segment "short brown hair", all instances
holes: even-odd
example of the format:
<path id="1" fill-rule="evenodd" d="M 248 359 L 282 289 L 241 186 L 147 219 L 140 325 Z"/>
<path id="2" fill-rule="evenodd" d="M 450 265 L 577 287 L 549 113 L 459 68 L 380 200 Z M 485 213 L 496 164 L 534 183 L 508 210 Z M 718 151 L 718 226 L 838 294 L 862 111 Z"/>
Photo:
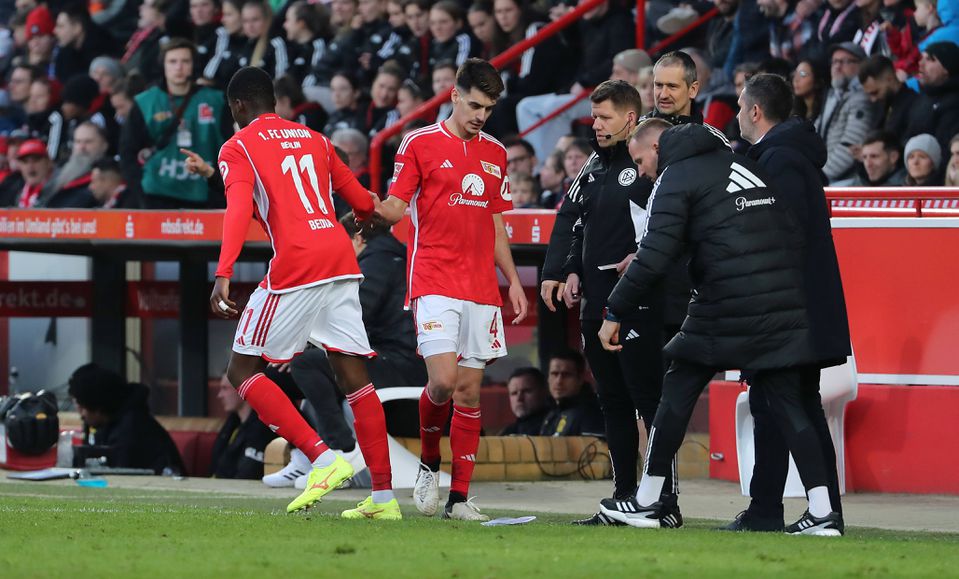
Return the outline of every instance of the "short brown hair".
<path id="1" fill-rule="evenodd" d="M 486 96 L 494 100 L 499 99 L 505 87 L 499 74 L 489 62 L 478 58 L 469 58 L 457 69 L 455 85 L 460 92 L 466 94 L 473 88 L 477 88 Z"/>
<path id="2" fill-rule="evenodd" d="M 597 104 L 607 101 L 611 101 L 615 109 L 620 112 L 628 111 L 632 111 L 639 115 L 642 111 L 642 101 L 639 93 L 635 87 L 623 80 L 606 80 L 599 84 L 590 96 L 590 102 Z"/>
<path id="3" fill-rule="evenodd" d="M 160 64 L 162 65 L 168 52 L 178 49 L 189 49 L 194 65 L 197 63 L 197 49 L 195 44 L 188 39 L 176 37 L 178 38 L 173 38 L 161 46 L 160 53 Z"/>

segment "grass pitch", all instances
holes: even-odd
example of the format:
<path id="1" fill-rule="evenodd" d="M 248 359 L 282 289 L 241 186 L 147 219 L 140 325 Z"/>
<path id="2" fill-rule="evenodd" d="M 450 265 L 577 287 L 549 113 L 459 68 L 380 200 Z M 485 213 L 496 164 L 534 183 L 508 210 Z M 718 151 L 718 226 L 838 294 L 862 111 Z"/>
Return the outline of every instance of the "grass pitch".
<path id="1" fill-rule="evenodd" d="M 378 577 L 643 577 L 647 576 L 750 577 L 892 576 L 939 577 L 959 575 L 959 535 L 898 532 L 853 528 L 841 539 L 721 533 L 710 530 L 717 522 L 692 520 L 684 529 L 653 531 L 624 528 L 571 528 L 568 516 L 542 515 L 528 526 L 492 527 L 420 517 L 411 507 L 404 507 L 403 522 L 343 521 L 338 512 L 353 505 L 329 499 L 305 515 L 285 515 L 285 500 L 224 497 L 220 494 L 99 489 L 26 483 L 0 485 L 0 577 L 278 577 L 355 578 Z M 493 511 L 492 516 L 519 514 Z"/>

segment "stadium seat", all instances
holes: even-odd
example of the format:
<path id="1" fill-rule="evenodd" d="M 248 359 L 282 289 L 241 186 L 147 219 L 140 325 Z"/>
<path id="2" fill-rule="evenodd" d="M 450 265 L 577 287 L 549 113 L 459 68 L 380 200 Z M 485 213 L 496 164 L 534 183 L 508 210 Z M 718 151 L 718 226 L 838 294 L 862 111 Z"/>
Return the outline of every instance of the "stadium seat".
<path id="1" fill-rule="evenodd" d="M 845 364 L 822 370 L 820 394 L 836 452 L 840 493 L 845 495 L 844 418 L 847 403 L 856 399 L 858 391 L 858 380 L 854 355 L 848 358 Z M 742 496 L 749 496 L 749 488 L 755 462 L 755 453 L 753 437 L 753 420 L 749 407 L 747 390 L 737 396 L 735 416 L 737 451 Z M 784 497 L 805 497 L 805 491 L 791 454 Z"/>
<path id="2" fill-rule="evenodd" d="M 392 470 L 392 485 L 394 489 L 405 488 L 413 488 L 419 467 L 419 457 L 413 454 L 391 436 L 388 436 L 390 459 Z M 424 387 L 392 387 L 375 390 L 383 403 L 395 400 L 419 400 Z M 354 416 L 349 405 L 344 399 L 343 406 L 344 417 L 352 430 L 353 428 Z M 440 486 L 448 487 L 451 483 L 450 474 L 440 471 Z M 352 464 L 357 472 L 365 468 L 365 462 L 362 462 L 362 455 L 359 453 L 357 461 L 363 464 Z"/>

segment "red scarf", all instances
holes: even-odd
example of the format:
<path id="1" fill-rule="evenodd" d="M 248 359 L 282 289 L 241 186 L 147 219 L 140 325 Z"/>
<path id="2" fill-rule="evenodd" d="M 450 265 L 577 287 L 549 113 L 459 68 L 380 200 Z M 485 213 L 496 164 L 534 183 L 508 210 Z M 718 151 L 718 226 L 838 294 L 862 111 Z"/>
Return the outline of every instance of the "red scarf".
<path id="1" fill-rule="evenodd" d="M 36 206 L 43 184 L 32 186 L 25 184 L 21 192 L 18 202 L 18 207 L 26 209 L 31 208 Z"/>

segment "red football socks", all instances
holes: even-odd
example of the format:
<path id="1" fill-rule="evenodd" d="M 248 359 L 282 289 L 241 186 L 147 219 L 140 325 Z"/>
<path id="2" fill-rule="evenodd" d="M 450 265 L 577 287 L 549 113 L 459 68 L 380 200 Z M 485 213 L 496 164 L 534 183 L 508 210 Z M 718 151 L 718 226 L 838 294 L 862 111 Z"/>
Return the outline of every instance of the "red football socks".
<path id="1" fill-rule="evenodd" d="M 474 470 L 481 429 L 481 413 L 479 408 L 470 408 L 454 405 L 453 415 L 450 433 L 450 440 L 452 455 L 452 476 L 451 493 L 458 493 L 467 498 L 470 481 Z"/>
<path id="2" fill-rule="evenodd" d="M 370 472 L 374 491 L 391 489 L 391 467 L 384 411 L 381 403 L 371 383 L 346 397 L 354 414 L 354 425 L 357 441 Z"/>
<path id="3" fill-rule="evenodd" d="M 257 373 L 243 382 L 237 390 L 240 397 L 250 404 L 262 422 L 305 454 L 311 462 L 329 448 L 303 418 L 280 388 L 271 380 L 262 373 Z"/>
<path id="4" fill-rule="evenodd" d="M 451 401 L 449 400 L 440 404 L 435 403 L 430 397 L 428 387 L 423 390 L 419 402 L 420 431 L 421 445 L 421 461 L 428 466 L 438 465 L 441 459 L 440 450 L 440 440 L 442 436 L 444 427 L 449 416 Z"/>

